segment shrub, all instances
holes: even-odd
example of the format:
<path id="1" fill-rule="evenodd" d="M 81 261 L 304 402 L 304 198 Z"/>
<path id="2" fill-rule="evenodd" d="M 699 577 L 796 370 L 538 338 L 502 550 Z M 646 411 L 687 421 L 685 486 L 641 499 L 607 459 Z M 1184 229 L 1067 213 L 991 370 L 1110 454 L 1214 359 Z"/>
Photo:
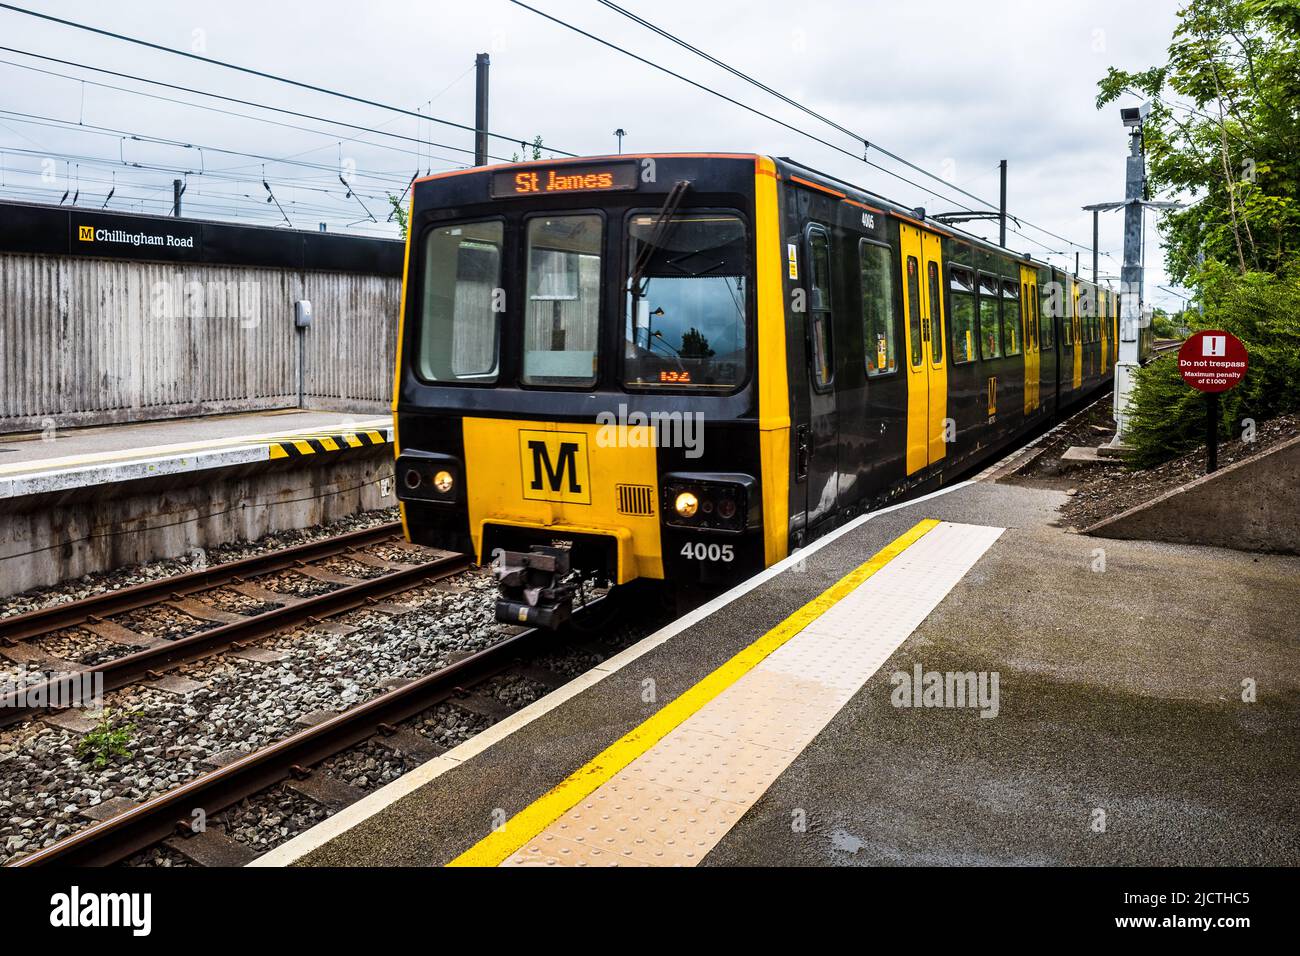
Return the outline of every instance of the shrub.
<path id="1" fill-rule="evenodd" d="M 1240 338 L 1248 349 L 1250 364 L 1246 377 L 1239 386 L 1220 395 L 1220 436 L 1236 433 L 1242 418 L 1263 420 L 1300 409 L 1300 260 L 1294 260 L 1280 274 L 1236 273 L 1218 263 L 1209 263 L 1197 279 L 1206 314 L 1185 313 L 1193 329 L 1222 329 Z M 1202 444 L 1205 433 L 1205 397 L 1182 382 L 1173 356 L 1164 356 L 1137 372 L 1130 400 L 1129 463 L 1142 469 L 1153 466 Z"/>

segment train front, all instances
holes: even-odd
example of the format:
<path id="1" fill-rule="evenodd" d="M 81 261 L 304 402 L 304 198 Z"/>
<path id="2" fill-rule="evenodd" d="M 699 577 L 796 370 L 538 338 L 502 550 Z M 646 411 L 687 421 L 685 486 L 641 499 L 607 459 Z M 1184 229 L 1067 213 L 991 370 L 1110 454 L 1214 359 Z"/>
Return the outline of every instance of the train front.
<path id="1" fill-rule="evenodd" d="M 438 175 L 415 183 L 410 221 L 394 408 L 398 431 L 397 487 L 408 535 L 415 542 L 474 553 L 479 563 L 492 563 L 502 590 L 499 619 L 555 627 L 571 613 L 575 585 L 665 578 L 675 587 L 716 587 L 746 577 L 767 564 L 760 459 L 788 453 L 760 440 L 755 278 L 755 181 L 771 163 L 757 158 L 684 155 L 514 164 Z"/>

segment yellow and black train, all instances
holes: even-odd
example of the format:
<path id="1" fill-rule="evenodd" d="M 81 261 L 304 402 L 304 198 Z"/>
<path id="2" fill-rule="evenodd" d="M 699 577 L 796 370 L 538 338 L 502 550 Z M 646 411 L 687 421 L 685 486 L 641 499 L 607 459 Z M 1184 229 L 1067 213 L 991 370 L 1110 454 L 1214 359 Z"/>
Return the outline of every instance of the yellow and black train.
<path id="1" fill-rule="evenodd" d="M 680 589 L 719 587 L 751 575 L 847 519 L 897 496 L 949 483 L 1110 380 L 1116 359 L 1119 299 L 1111 290 L 928 220 L 923 211 L 908 209 L 789 160 L 733 153 L 609 157 L 475 168 L 423 178 L 413 186 L 396 375 L 397 481 L 407 533 L 413 541 L 516 563 L 502 617 L 553 624 L 565 617 L 570 593 L 557 581 L 567 570 L 623 584 L 639 579 L 661 579 Z"/>

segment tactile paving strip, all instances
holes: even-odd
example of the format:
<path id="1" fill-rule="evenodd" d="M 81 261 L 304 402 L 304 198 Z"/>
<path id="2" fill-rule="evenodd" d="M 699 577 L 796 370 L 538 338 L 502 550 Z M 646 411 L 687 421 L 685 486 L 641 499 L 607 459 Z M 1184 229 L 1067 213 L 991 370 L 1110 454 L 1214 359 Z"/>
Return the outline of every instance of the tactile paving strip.
<path id="1" fill-rule="evenodd" d="M 631 763 L 506 859 L 502 865 L 546 866 L 697 865 L 808 744 L 943 599 L 1001 534 L 1002 529 L 942 522 Z"/>

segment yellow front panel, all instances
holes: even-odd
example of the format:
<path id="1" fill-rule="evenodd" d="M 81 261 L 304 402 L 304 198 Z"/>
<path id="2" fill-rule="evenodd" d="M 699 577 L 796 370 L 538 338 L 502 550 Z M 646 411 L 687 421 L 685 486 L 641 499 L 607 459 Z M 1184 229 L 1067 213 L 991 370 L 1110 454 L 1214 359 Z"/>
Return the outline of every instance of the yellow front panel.
<path id="1" fill-rule="evenodd" d="M 757 290 L 757 338 L 761 475 L 765 562 L 768 567 L 787 556 L 789 539 L 790 421 L 790 397 L 787 378 L 785 309 L 775 165 L 771 159 L 761 156 L 756 163 L 755 188 Z"/>
<path id="2" fill-rule="evenodd" d="M 1082 334 L 1082 326 L 1080 314 L 1079 287 L 1072 279 L 1069 284 L 1072 307 L 1072 314 L 1071 318 L 1073 339 L 1073 372 L 1072 385 L 1075 390 L 1081 388 L 1082 382 L 1082 361 L 1083 355 Z"/>
<path id="3" fill-rule="evenodd" d="M 622 539 L 617 577 L 620 585 L 639 577 L 663 579 L 659 532 L 657 467 L 654 431 L 651 427 L 556 423 L 466 417 L 463 421 L 467 502 L 470 532 L 478 561 L 483 564 L 482 542 L 484 522 L 539 529 L 562 539 L 566 533 L 605 534 Z M 617 485 L 649 486 L 657 514 L 648 516 L 620 514 Z"/>
<path id="4" fill-rule="evenodd" d="M 1032 290 L 1038 278 L 1034 269 L 1021 266 L 1020 273 L 1022 294 L 1020 312 L 1021 312 L 1024 367 L 1024 412 L 1026 417 L 1038 409 L 1040 401 L 1040 345 L 1037 341 L 1036 328 L 1037 320 L 1034 310 L 1036 304 Z"/>
<path id="5" fill-rule="evenodd" d="M 927 338 L 923 345 L 928 371 L 928 462 L 932 465 L 946 456 L 945 430 L 947 387 L 946 323 L 943 311 L 941 238 L 935 234 L 921 233 L 925 268 L 922 288 Z M 937 303 L 932 302 L 930 294 L 929 271 L 932 262 L 937 272 L 939 291 Z M 937 306 L 939 314 L 935 316 L 932 310 Z"/>
<path id="6" fill-rule="evenodd" d="M 923 312 L 924 294 L 921 231 L 915 227 L 900 223 L 900 262 L 903 299 L 905 333 L 904 338 L 904 362 L 907 369 L 907 399 L 908 403 L 906 453 L 906 472 L 909 476 L 927 466 L 929 459 L 928 439 L 929 419 L 929 403 L 928 364 L 923 341 L 919 363 L 913 363 L 912 339 L 914 335 L 923 337 L 923 331 L 913 329 L 916 323 L 924 324 Z M 913 292 L 909 269 L 914 267 L 916 271 L 915 282 L 917 303 L 912 302 Z M 916 261 L 913 267 L 909 262 L 909 256 Z"/>
<path id="7" fill-rule="evenodd" d="M 1105 375 L 1110 365 L 1109 343 L 1110 311 L 1112 295 L 1106 293 L 1105 300 L 1105 307 L 1100 314 L 1099 323 L 1101 342 L 1101 374 Z"/>

